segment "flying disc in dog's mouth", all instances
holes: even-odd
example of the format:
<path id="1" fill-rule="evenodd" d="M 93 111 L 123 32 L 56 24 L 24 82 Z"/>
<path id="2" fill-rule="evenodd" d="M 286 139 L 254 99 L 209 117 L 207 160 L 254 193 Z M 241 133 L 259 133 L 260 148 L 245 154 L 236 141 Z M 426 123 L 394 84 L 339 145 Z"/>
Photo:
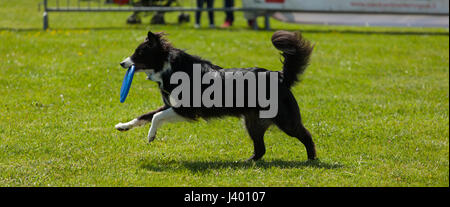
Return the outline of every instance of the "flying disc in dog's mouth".
<path id="1" fill-rule="evenodd" d="M 123 81 L 121 88 L 120 95 L 120 102 L 123 103 L 127 97 L 128 93 L 130 89 L 133 78 L 135 71 L 135 66 L 133 65 L 129 68 L 128 68 L 124 78 Z"/>

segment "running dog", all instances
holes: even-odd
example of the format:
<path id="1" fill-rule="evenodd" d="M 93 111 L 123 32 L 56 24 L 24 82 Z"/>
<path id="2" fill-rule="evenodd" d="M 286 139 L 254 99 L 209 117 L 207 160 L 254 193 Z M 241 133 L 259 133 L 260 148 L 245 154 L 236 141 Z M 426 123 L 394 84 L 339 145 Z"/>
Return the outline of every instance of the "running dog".
<path id="1" fill-rule="evenodd" d="M 225 69 L 199 57 L 191 55 L 182 50 L 173 47 L 164 36 L 164 33 L 156 33 L 148 32 L 147 37 L 144 42 L 139 45 L 131 56 L 122 61 L 120 65 L 126 69 L 134 64 L 136 72 L 145 72 L 148 79 L 158 83 L 164 105 L 158 109 L 142 115 L 126 123 L 120 123 L 114 126 L 118 131 L 126 131 L 138 126 L 144 125 L 151 122 L 151 126 L 148 135 L 149 143 L 155 139 L 157 130 L 165 123 L 172 122 L 196 120 L 200 118 L 207 119 L 228 116 L 242 117 L 245 122 L 245 126 L 254 144 L 254 153 L 248 160 L 259 160 L 265 153 L 264 135 L 269 126 L 274 124 L 289 136 L 294 137 L 303 143 L 306 149 L 308 160 L 316 159 L 315 145 L 309 132 L 302 123 L 299 108 L 295 98 L 290 89 L 299 81 L 298 76 L 303 73 L 309 64 L 310 57 L 314 47 L 298 33 L 283 31 L 276 31 L 272 37 L 272 43 L 281 53 L 284 58 L 282 71 L 271 71 L 261 68 L 243 68 Z M 277 73 L 278 83 L 278 110 L 276 116 L 269 118 L 261 118 L 258 112 L 265 107 L 250 107 L 247 102 L 243 107 L 207 107 L 203 105 L 196 107 L 174 107 L 171 95 L 176 86 L 170 83 L 172 74 L 179 72 L 185 72 L 192 80 L 194 64 L 201 65 L 201 74 L 212 72 L 218 73 L 221 80 L 225 79 L 225 73 L 230 72 L 234 73 L 238 72 L 243 74 L 252 73 Z M 262 90 L 269 91 L 271 85 Z M 244 90 L 249 87 L 246 83 Z M 260 87 L 259 83 L 256 87 Z M 192 101 L 192 93 L 190 93 Z"/>

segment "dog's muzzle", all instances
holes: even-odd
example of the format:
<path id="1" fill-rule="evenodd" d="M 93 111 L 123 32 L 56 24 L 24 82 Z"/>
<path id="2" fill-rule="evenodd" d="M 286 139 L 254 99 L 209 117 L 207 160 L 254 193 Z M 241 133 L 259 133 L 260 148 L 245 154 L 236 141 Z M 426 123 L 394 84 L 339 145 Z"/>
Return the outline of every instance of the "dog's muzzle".
<path id="1" fill-rule="evenodd" d="M 128 58 L 127 58 L 120 63 L 121 67 L 125 68 L 126 69 L 132 66 L 134 63 L 129 56 Z"/>

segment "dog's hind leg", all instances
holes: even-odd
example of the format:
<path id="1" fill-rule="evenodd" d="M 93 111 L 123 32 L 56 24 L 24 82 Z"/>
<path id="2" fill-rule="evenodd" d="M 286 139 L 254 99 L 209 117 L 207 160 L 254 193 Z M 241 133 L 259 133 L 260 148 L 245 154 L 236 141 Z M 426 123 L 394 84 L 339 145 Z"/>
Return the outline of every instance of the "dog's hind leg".
<path id="1" fill-rule="evenodd" d="M 152 124 L 149 131 L 148 136 L 148 141 L 151 142 L 155 139 L 157 130 L 159 128 L 165 123 L 184 121 L 188 120 L 187 119 L 177 113 L 172 109 L 174 108 L 169 108 L 167 109 L 159 112 L 154 115 L 152 119 Z"/>
<path id="2" fill-rule="evenodd" d="M 288 135 L 296 138 L 303 143 L 306 149 L 307 153 L 308 159 L 312 160 L 316 159 L 316 152 L 315 145 L 313 141 L 310 133 L 304 126 L 302 122 L 299 108 L 297 102 L 295 98 L 291 92 L 279 96 L 284 97 L 282 101 L 279 102 L 279 108 L 284 110 L 279 110 L 277 116 L 272 119 L 275 124 L 283 131 Z"/>
<path id="3" fill-rule="evenodd" d="M 306 149 L 308 158 L 310 160 L 316 159 L 316 152 L 315 145 L 313 141 L 310 133 L 303 125 L 301 120 L 301 116 L 299 110 L 297 106 L 290 109 L 290 114 L 286 114 L 280 113 L 273 119 L 274 123 L 283 131 L 288 135 L 296 138 L 303 143 Z"/>
<path id="4" fill-rule="evenodd" d="M 147 123 L 151 122 L 151 121 L 156 113 L 163 111 L 171 107 L 166 105 L 165 105 L 153 111 L 142 115 L 126 123 L 119 123 L 115 125 L 115 128 L 120 131 L 126 131 L 132 129 L 132 128 L 144 125 Z"/>
<path id="5" fill-rule="evenodd" d="M 251 160 L 256 161 L 263 157 L 264 153 L 265 155 L 266 150 L 264 142 L 264 135 L 268 127 L 271 125 L 272 121 L 268 119 L 263 119 L 259 118 L 257 114 L 250 114 L 252 115 L 247 115 L 244 117 L 245 121 L 245 125 L 248 132 L 253 142 L 254 146 L 254 152 L 253 154 L 247 161 Z"/>
<path id="6" fill-rule="evenodd" d="M 316 152 L 315 145 L 312 139 L 312 137 L 309 131 L 305 128 L 301 122 L 300 123 L 298 127 L 298 128 L 291 130 L 293 129 L 282 129 L 285 133 L 291 136 L 296 138 L 300 141 L 302 142 L 305 147 L 307 152 L 307 156 L 309 160 L 315 160 L 317 157 Z"/>

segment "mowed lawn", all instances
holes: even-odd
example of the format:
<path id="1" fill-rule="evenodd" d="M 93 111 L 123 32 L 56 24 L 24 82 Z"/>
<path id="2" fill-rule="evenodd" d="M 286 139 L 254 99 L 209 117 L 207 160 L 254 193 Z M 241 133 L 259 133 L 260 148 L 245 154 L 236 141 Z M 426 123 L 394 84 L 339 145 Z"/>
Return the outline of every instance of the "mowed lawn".
<path id="1" fill-rule="evenodd" d="M 113 126 L 159 107 L 162 103 L 156 83 L 145 80 L 145 74 L 136 74 L 126 103 L 119 103 L 119 92 L 125 70 L 120 69 L 119 62 L 130 55 L 150 30 L 168 32 L 168 38 L 175 46 L 201 56 L 223 67 L 262 67 L 273 70 L 281 70 L 280 54 L 269 41 L 273 31 L 249 31 L 241 13 L 237 14 L 238 21 L 233 29 L 193 29 L 192 23 L 183 25 L 175 24 L 177 14 L 167 15 L 168 26 L 150 26 L 148 16 L 140 26 L 129 26 L 124 23 L 129 13 L 92 13 L 50 14 L 50 31 L 41 31 L 42 12 L 37 11 L 38 0 L 0 1 L 0 4 L 0 158 L 0 186 L 449 186 L 449 29 L 361 27 L 296 25 L 272 21 L 274 29 L 300 30 L 306 38 L 316 44 L 310 66 L 302 77 L 303 81 L 292 89 L 300 106 L 305 125 L 311 132 L 316 143 L 319 161 L 307 162 L 305 147 L 297 140 L 288 136 L 275 127 L 270 128 L 265 137 L 267 152 L 262 161 L 251 163 L 242 162 L 253 153 L 252 143 L 239 119 L 231 118 L 193 123 L 167 124 L 160 129 L 155 141 L 148 145 L 146 137 L 150 125 L 125 132 L 116 131 Z M 221 25 L 224 15 L 217 12 L 216 24 Z M 204 14 L 203 25 L 208 25 Z"/>

